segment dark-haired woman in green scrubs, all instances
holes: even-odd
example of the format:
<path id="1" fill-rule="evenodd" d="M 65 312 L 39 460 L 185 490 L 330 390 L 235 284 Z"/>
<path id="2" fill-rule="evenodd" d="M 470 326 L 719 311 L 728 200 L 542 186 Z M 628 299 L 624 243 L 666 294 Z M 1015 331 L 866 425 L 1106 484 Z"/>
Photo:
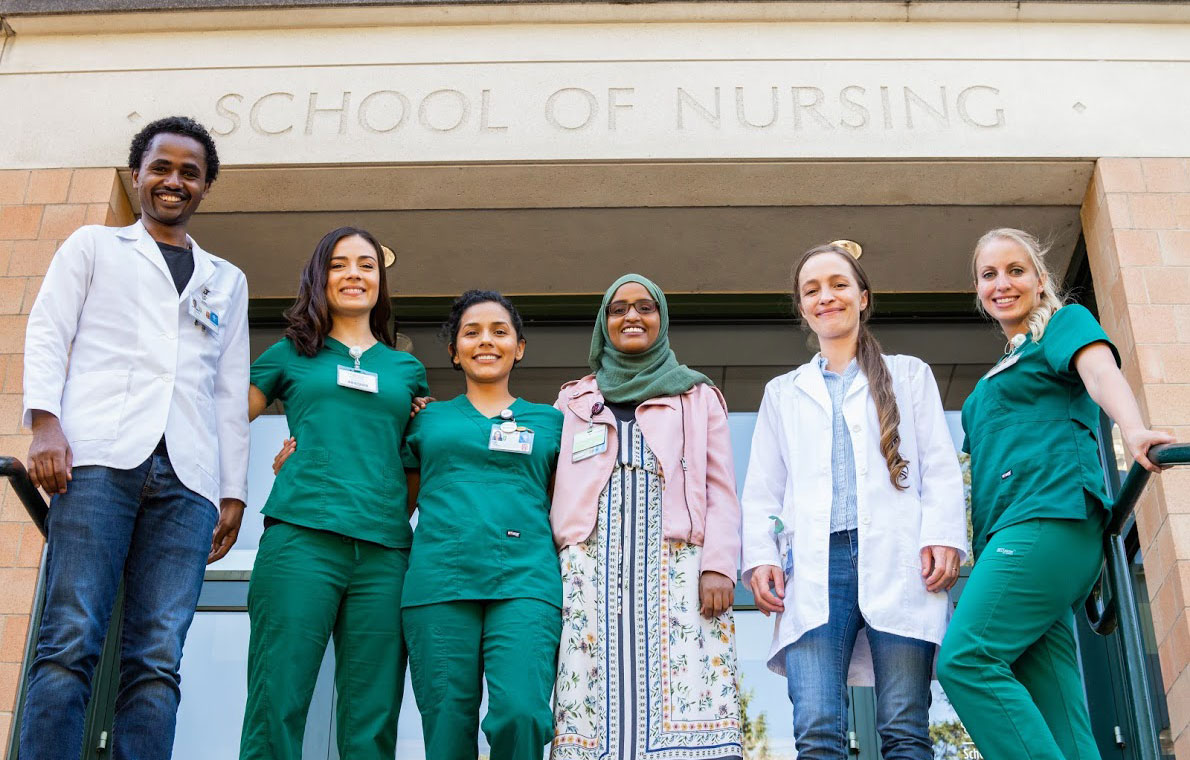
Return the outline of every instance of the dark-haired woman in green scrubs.
<path id="1" fill-rule="evenodd" d="M 305 269 L 285 338 L 269 348 L 252 364 L 249 415 L 258 416 L 273 399 L 282 399 L 291 433 L 300 441 L 287 468 L 279 473 L 264 507 L 265 525 L 249 586 L 248 605 L 251 628 L 248 661 L 248 692 L 240 750 L 240 760 L 300 760 L 307 714 L 328 639 L 335 637 L 338 756 L 355 760 L 392 760 L 406 669 L 399 610 L 411 538 L 400 450 L 413 397 L 428 395 L 424 368 L 416 358 L 393 348 L 390 301 L 379 243 L 363 229 L 341 228 L 325 235 Z"/>
<path id="2" fill-rule="evenodd" d="M 1085 599 L 1103 563 L 1102 533 L 1111 508 L 1099 459 L 1097 433 L 1100 407 L 1117 423 L 1130 456 L 1155 472 L 1146 454 L 1151 445 L 1173 441 L 1167 434 L 1148 430 L 1118 365 L 1119 354 L 1092 315 L 1083 306 L 1062 304 L 1044 263 L 1044 253 L 1035 236 L 1005 227 L 987 233 L 976 246 L 973 269 L 980 307 L 998 322 L 1008 340 L 1005 356 L 981 379 L 964 405 L 962 416 L 972 471 L 971 499 L 976 563 L 941 647 L 937 669 L 940 682 L 983 757 L 989 760 L 1099 760 L 1086 709 L 1073 630 L 1072 607 Z"/>
<path id="3" fill-rule="evenodd" d="M 512 304 L 497 292 L 469 291 L 456 300 L 446 327 L 452 363 L 466 375 L 466 393 L 452 400 L 430 404 L 410 424 L 407 441 L 412 458 L 419 463 L 418 519 L 402 603 L 413 687 L 421 715 L 428 759 L 473 760 L 477 757 L 480 703 L 484 678 L 488 686 L 488 709 L 482 724 L 494 760 L 540 760 L 553 731 L 550 702 L 561 623 L 561 578 L 549 522 L 550 490 L 560 445 L 562 414 L 550 406 L 528 402 L 509 393 L 509 374 L 525 349 L 521 320 Z"/>

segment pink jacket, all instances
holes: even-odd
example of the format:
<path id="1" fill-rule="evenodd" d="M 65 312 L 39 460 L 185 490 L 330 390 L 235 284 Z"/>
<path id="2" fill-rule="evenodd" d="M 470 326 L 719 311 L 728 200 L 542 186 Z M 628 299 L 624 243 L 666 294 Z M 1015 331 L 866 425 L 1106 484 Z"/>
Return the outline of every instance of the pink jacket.
<path id="1" fill-rule="evenodd" d="M 664 537 L 703 546 L 702 570 L 714 570 L 735 581 L 740 553 L 740 508 L 736 493 L 726 404 L 718 389 L 701 383 L 681 395 L 649 399 L 638 406 L 637 419 L 643 435 L 660 464 L 664 480 L 662 503 Z M 565 416 L 550 519 L 557 548 L 587 540 L 596 526 L 599 497 L 613 470 L 618 450 L 615 417 L 606 407 L 592 419 L 591 410 L 596 402 L 604 402 L 593 374 L 563 386 L 555 405 Z M 577 463 L 572 461 L 574 435 L 587 429 L 589 421 L 609 426 L 606 451 Z"/>

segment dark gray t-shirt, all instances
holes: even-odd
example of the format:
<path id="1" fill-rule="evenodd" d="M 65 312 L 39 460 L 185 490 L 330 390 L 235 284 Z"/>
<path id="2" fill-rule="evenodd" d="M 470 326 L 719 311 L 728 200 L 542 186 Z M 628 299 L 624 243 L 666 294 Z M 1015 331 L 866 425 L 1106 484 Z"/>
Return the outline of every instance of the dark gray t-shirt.
<path id="1" fill-rule="evenodd" d="M 192 250 L 158 242 L 158 246 L 170 272 L 178 293 L 182 293 L 192 276 L 194 269 L 194 260 Z"/>

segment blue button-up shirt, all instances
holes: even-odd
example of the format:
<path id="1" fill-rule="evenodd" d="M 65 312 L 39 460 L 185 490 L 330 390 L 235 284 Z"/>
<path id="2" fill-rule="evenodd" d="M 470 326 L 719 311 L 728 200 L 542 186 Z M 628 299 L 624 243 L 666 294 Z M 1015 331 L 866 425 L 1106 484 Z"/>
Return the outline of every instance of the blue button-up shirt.
<path id="1" fill-rule="evenodd" d="M 832 443 L 831 462 L 833 483 L 830 532 L 855 529 L 858 525 L 857 514 L 857 483 L 854 450 L 843 413 L 844 396 L 858 372 L 858 363 L 854 358 L 845 369 L 842 375 L 828 370 L 826 357 L 819 357 L 819 366 L 828 389 L 832 405 Z"/>

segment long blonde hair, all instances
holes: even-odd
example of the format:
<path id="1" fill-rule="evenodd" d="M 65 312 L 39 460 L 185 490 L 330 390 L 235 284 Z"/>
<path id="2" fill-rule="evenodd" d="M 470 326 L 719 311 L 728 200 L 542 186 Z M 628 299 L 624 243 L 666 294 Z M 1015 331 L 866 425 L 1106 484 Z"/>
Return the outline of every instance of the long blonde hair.
<path id="1" fill-rule="evenodd" d="M 1054 279 L 1045 262 L 1045 257 L 1051 246 L 1043 243 L 1035 236 L 1022 230 L 1004 227 L 991 230 L 984 234 L 975 245 L 971 262 L 973 280 L 978 281 L 977 262 L 979 254 L 986 245 L 996 240 L 1007 240 L 1016 244 L 1026 252 L 1032 265 L 1037 273 L 1042 286 L 1038 304 L 1033 308 L 1026 319 L 1026 325 L 1035 342 L 1040 341 L 1053 314 L 1064 305 L 1065 301 L 1063 296 L 1054 285 Z M 987 313 L 977 296 L 976 301 L 977 309 L 987 317 Z"/>
<path id="2" fill-rule="evenodd" d="M 814 247 L 807 251 L 798 262 L 793 271 L 794 301 L 797 306 L 796 313 L 801 319 L 800 273 L 809 259 L 821 254 L 831 253 L 839 255 L 848 262 L 854 274 L 857 286 L 869 296 L 867 304 L 860 313 L 856 361 L 869 382 L 869 391 L 877 410 L 880 428 L 880 450 L 886 462 L 891 484 L 899 490 L 907 490 L 907 473 L 909 462 L 902 457 L 899 450 L 900 438 L 899 433 L 900 415 L 893 389 L 891 375 L 883 359 L 881 346 L 866 325 L 874 309 L 874 297 L 868 277 L 856 259 L 846 250 L 839 246 L 831 244 Z"/>

